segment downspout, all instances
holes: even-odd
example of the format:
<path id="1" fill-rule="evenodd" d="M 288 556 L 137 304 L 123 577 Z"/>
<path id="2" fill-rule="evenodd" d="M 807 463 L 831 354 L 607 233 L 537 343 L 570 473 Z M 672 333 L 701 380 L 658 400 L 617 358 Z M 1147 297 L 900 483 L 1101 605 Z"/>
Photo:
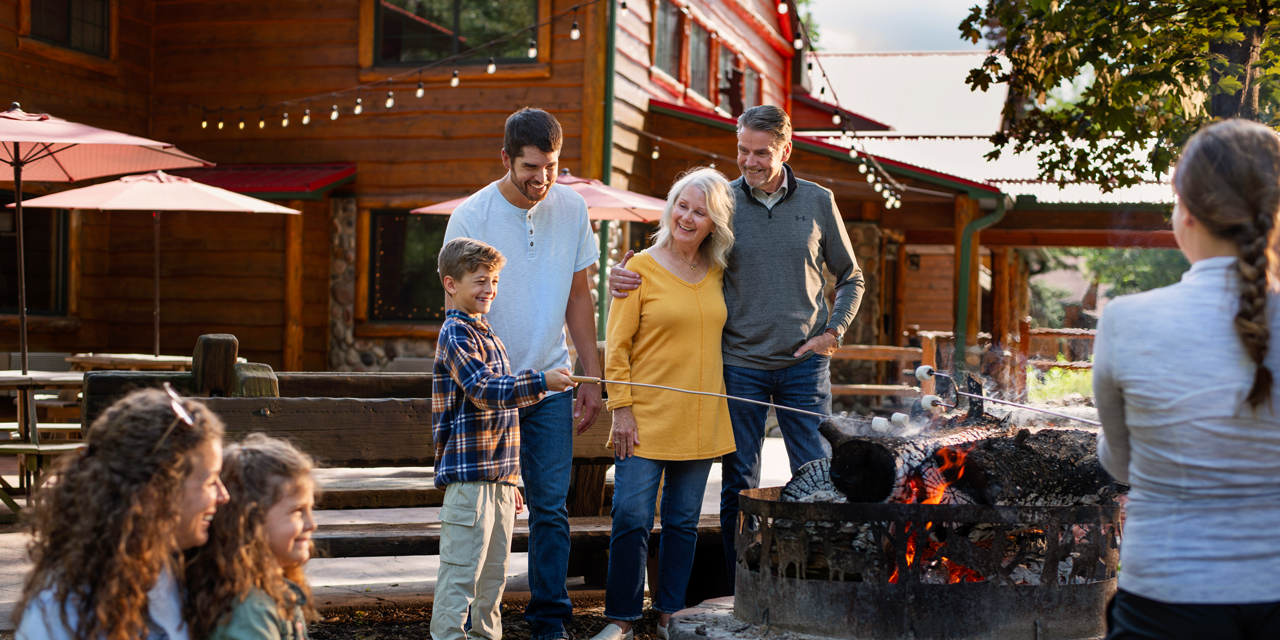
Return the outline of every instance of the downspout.
<path id="1" fill-rule="evenodd" d="M 972 265 L 976 252 L 973 245 L 973 238 L 975 234 L 1000 222 L 1006 214 L 1007 204 L 1007 197 L 1002 192 L 997 198 L 996 209 L 992 214 L 972 221 L 962 230 L 960 253 L 960 262 L 962 277 L 960 278 L 956 311 L 955 350 L 953 356 L 953 367 L 957 373 L 963 373 L 966 365 L 968 304 L 970 299 L 969 290 Z"/>
<path id="2" fill-rule="evenodd" d="M 617 1 L 607 0 L 609 6 L 606 51 L 603 133 L 602 182 L 606 185 L 611 185 L 614 117 L 614 108 L 615 43 Z M 600 253 L 597 289 L 597 339 L 601 341 L 605 340 L 608 310 L 610 298 L 607 284 L 610 222 L 602 219 L 599 226 L 599 247 Z"/>

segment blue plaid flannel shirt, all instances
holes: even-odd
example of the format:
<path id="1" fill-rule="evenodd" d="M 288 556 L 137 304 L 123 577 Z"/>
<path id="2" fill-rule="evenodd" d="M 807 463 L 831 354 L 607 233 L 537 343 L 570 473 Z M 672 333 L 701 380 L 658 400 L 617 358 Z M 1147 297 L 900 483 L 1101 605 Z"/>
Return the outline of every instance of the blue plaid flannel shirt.
<path id="1" fill-rule="evenodd" d="M 512 374 L 504 345 L 485 320 L 473 318 L 457 310 L 448 310 L 439 335 L 433 371 L 432 408 L 432 435 L 435 446 L 435 486 L 442 489 L 450 483 L 489 480 L 515 485 L 519 477 L 520 438 L 518 409 L 536 403 L 544 397 L 547 390 L 544 374 L 531 369 Z"/>

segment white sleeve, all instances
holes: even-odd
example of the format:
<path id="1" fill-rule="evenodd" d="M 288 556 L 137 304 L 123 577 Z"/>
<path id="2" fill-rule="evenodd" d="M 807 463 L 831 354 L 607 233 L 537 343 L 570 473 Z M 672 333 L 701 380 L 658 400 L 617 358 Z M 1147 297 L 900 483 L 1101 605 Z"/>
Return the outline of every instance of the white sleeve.
<path id="1" fill-rule="evenodd" d="M 1094 399 L 1102 426 L 1098 439 L 1098 457 L 1103 466 L 1117 481 L 1129 482 L 1129 459 L 1130 455 L 1129 434 L 1125 420 L 1125 410 L 1123 392 L 1115 375 L 1115 363 L 1111 347 L 1114 340 L 1114 318 L 1119 310 L 1114 300 L 1103 313 L 1095 341 L 1093 372 Z"/>
<path id="2" fill-rule="evenodd" d="M 47 589 L 31 601 L 23 615 L 22 621 L 15 634 L 15 640 L 74 640 L 75 637 L 56 611 L 53 592 Z M 68 616 L 68 622 L 74 626 L 77 622 L 76 617 L 73 613 Z"/>
<path id="3" fill-rule="evenodd" d="M 579 217 L 581 221 L 577 253 L 575 260 L 574 273 L 579 272 L 598 262 L 600 257 L 599 245 L 596 234 L 592 230 L 592 226 L 587 214 L 587 208 L 584 200 L 579 197 L 577 200 L 581 205 Z"/>

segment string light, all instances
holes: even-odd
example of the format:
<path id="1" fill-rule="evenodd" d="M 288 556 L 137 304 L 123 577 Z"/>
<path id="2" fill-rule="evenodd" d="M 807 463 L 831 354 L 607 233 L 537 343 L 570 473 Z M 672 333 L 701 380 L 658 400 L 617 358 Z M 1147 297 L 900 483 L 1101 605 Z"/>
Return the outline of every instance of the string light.
<path id="1" fill-rule="evenodd" d="M 266 124 L 265 119 L 265 115 L 261 115 L 263 116 L 260 116 L 260 120 L 258 125 L 260 129 L 264 129 Z"/>
<path id="2" fill-rule="evenodd" d="M 777 5 L 777 12 L 781 15 L 786 15 L 789 11 L 789 7 L 787 2 L 784 0 Z"/>
<path id="3" fill-rule="evenodd" d="M 868 173 L 866 177 L 866 181 L 870 184 L 875 183 L 876 181 L 876 177 L 874 173 L 875 172 L 871 173 Z"/>
<path id="4" fill-rule="evenodd" d="M 709 162 L 708 168 L 713 169 L 717 168 L 715 162 L 711 162 L 710 164 Z"/>
<path id="5" fill-rule="evenodd" d="M 873 185 L 873 188 L 875 192 L 880 193 L 883 189 L 883 185 L 879 182 L 875 182 Z"/>
<path id="6" fill-rule="evenodd" d="M 860 163 L 858 166 L 858 171 L 863 174 L 867 173 L 868 169 L 866 163 Z M 851 150 L 851 153 L 856 153 L 856 150 Z"/>
<path id="7" fill-rule="evenodd" d="M 450 82 L 450 86 L 455 88 L 459 86 L 460 81 L 458 70 L 454 70 Z"/>
<path id="8" fill-rule="evenodd" d="M 309 125 L 311 120 L 311 116 L 310 109 L 306 108 L 304 111 L 304 115 L 302 121 L 302 125 Z"/>
<path id="9" fill-rule="evenodd" d="M 659 159 L 660 155 L 659 147 L 655 145 L 652 150 L 651 157 L 654 161 L 655 160 Z"/>
<path id="10" fill-rule="evenodd" d="M 813 61 L 808 61 L 807 64 L 807 72 L 811 79 L 814 75 L 814 70 Z"/>
<path id="11" fill-rule="evenodd" d="M 286 129 L 289 125 L 289 117 L 287 112 L 284 112 L 283 114 L 282 123 L 282 127 Z"/>
<path id="12" fill-rule="evenodd" d="M 526 53 L 528 58 L 532 59 L 537 57 L 538 53 L 536 40 L 529 40 L 529 47 Z"/>
<path id="13" fill-rule="evenodd" d="M 353 115 L 360 115 L 363 110 L 362 98 L 357 97 L 355 106 L 353 110 Z M 335 114 L 336 112 L 336 104 L 335 106 Z"/>
<path id="14" fill-rule="evenodd" d="M 849 148 L 849 154 L 850 158 L 856 159 L 860 156 L 857 150 L 853 148 Z M 860 164 L 859 167 L 860 172 L 865 172 L 866 168 L 864 164 Z"/>
<path id="15" fill-rule="evenodd" d="M 839 126 L 841 122 L 841 118 L 838 107 L 833 112 L 831 120 L 833 125 Z"/>
<path id="16" fill-rule="evenodd" d="M 620 6 L 618 18 L 620 19 L 625 18 L 628 12 L 628 8 L 626 0 L 622 0 L 620 3 Z"/>
<path id="17" fill-rule="evenodd" d="M 385 107 L 389 109 L 393 107 L 395 103 L 394 96 L 392 91 L 388 91 L 386 100 L 385 101 Z"/>
<path id="18" fill-rule="evenodd" d="M 425 92 L 424 85 L 423 81 L 419 81 L 417 85 L 415 96 L 417 98 L 422 98 Z"/>
<path id="19" fill-rule="evenodd" d="M 494 57 L 490 56 L 486 70 L 487 74 L 494 74 L 496 71 L 496 66 L 495 62 Z"/>
<path id="20" fill-rule="evenodd" d="M 217 126 L 218 130 L 222 130 L 224 126 L 223 118 L 219 118 L 219 120 Z"/>
<path id="21" fill-rule="evenodd" d="M 245 123 L 243 118 L 242 115 L 239 119 L 238 129 L 243 130 L 245 126 Z"/>
<path id="22" fill-rule="evenodd" d="M 793 41 L 793 45 L 796 50 L 801 50 L 804 45 L 804 41 L 801 37 L 797 36 Z"/>
<path id="23" fill-rule="evenodd" d="M 581 35 L 578 22 L 576 20 L 572 23 L 572 27 L 570 33 L 570 38 L 575 41 L 580 39 Z"/>
<path id="24" fill-rule="evenodd" d="M 332 107 L 330 117 L 331 120 L 336 120 L 339 116 L 339 112 L 338 107 L 335 103 Z"/>
<path id="25" fill-rule="evenodd" d="M 202 109 L 201 128 L 206 129 L 208 125 L 207 113 Z"/>

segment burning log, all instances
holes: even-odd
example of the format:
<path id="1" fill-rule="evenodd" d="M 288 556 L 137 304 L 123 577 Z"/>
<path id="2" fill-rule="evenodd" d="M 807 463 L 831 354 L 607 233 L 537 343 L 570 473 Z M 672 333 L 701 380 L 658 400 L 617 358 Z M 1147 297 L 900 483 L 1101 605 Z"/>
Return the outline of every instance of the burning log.
<path id="1" fill-rule="evenodd" d="M 1096 455 L 1096 433 L 1080 430 L 1043 430 L 1033 434 L 1023 428 L 1013 437 L 995 437 L 964 444 L 942 447 L 935 451 L 933 461 L 941 481 L 947 484 L 947 491 L 968 496 L 974 503 L 991 505 L 1062 506 L 1111 504 L 1115 496 L 1126 489 L 1103 469 Z M 962 461 L 944 469 L 939 463 L 946 459 Z"/>

